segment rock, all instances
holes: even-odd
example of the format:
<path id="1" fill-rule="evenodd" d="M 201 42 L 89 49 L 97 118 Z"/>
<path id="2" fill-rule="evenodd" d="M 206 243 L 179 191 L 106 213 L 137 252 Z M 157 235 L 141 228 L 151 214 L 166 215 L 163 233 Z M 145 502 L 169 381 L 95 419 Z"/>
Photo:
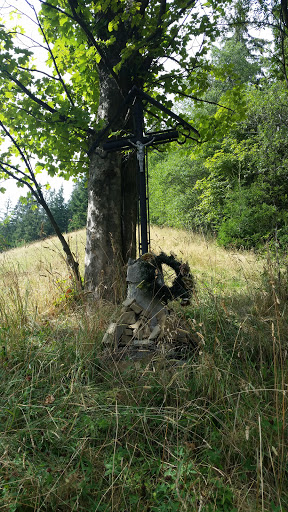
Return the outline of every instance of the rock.
<path id="1" fill-rule="evenodd" d="M 103 338 L 102 341 L 103 344 L 109 344 L 113 343 L 116 330 L 117 326 L 117 323 L 111 323 L 108 327 L 106 333 L 105 333 Z"/>
<path id="2" fill-rule="evenodd" d="M 148 339 L 153 341 L 153 340 L 157 339 L 157 338 L 161 332 L 161 328 L 158 323 L 153 329 Z"/>
<path id="3" fill-rule="evenodd" d="M 135 301 L 136 300 L 132 297 L 133 298 L 126 298 L 122 303 L 122 305 L 126 308 L 132 307 L 131 306 Z"/>
<path id="4" fill-rule="evenodd" d="M 151 334 L 151 330 L 149 326 L 149 323 L 146 322 L 143 326 L 139 331 L 139 338 L 142 339 L 149 338 L 150 334 Z"/>
<path id="5" fill-rule="evenodd" d="M 168 313 L 168 312 L 167 308 L 164 307 L 163 309 L 159 311 L 156 315 L 157 320 L 160 325 L 160 326 L 164 326 L 165 323 L 167 319 Z"/>
<path id="6" fill-rule="evenodd" d="M 138 329 L 133 330 L 133 338 L 140 340 L 143 338 L 143 329 Z"/>
<path id="7" fill-rule="evenodd" d="M 133 346 L 138 347 L 152 347 L 154 344 L 152 340 L 147 339 L 143 339 L 141 340 L 134 340 L 133 342 Z"/>
<path id="8" fill-rule="evenodd" d="M 106 334 L 109 335 L 109 334 L 112 335 L 114 334 L 117 327 L 117 323 L 113 323 L 109 324 L 109 325 L 107 329 Z"/>
<path id="9" fill-rule="evenodd" d="M 197 345 L 191 337 L 190 328 L 177 314 L 173 314 L 159 299 L 160 293 L 153 295 L 153 285 L 151 288 L 151 274 L 153 278 L 153 255 L 149 254 L 143 256 L 137 260 L 130 260 L 128 264 L 127 277 L 127 297 L 123 304 L 118 323 L 110 323 L 102 343 L 114 345 L 114 353 L 121 358 L 128 358 L 136 361 L 141 360 L 142 362 L 161 354 L 166 358 L 185 359 L 187 347 L 190 349 Z M 158 291 L 161 287 L 161 283 L 157 281 Z M 163 277 L 160 271 L 159 279 Z"/>
<path id="10" fill-rule="evenodd" d="M 116 329 L 114 333 L 114 341 L 116 345 L 116 347 L 119 341 L 120 340 L 125 328 L 125 326 L 121 325 L 117 325 Z"/>
<path id="11" fill-rule="evenodd" d="M 135 302 L 133 302 L 130 306 L 130 307 L 136 314 L 140 314 L 143 310 L 143 309 L 140 305 Z"/>
<path id="12" fill-rule="evenodd" d="M 127 271 L 127 281 L 128 285 L 127 294 L 127 299 L 135 299 L 134 306 L 135 303 L 143 309 L 142 315 L 145 311 L 145 315 L 151 319 L 151 328 L 155 327 L 157 323 L 157 320 L 155 316 L 159 311 L 163 310 L 163 305 L 160 300 L 156 297 L 152 297 L 150 292 L 145 286 L 145 275 L 147 271 L 146 267 L 148 263 L 145 263 L 141 258 L 135 261 L 133 260 L 129 260 Z"/>
<path id="13" fill-rule="evenodd" d="M 104 336 L 103 335 L 102 343 L 106 345 L 111 344 L 109 345 L 114 345 L 114 343 L 117 347 L 118 342 L 119 342 L 122 335 L 125 327 L 123 325 L 119 325 L 116 323 L 111 323 L 108 327 L 106 332 Z"/>
<path id="14" fill-rule="evenodd" d="M 127 311 L 123 313 L 122 313 L 119 320 L 118 324 L 124 324 L 128 325 L 132 324 L 136 322 L 136 315 L 134 311 Z"/>
<path id="15" fill-rule="evenodd" d="M 133 339 L 132 336 L 130 336 L 123 334 L 121 337 L 121 343 L 125 344 L 125 345 L 133 341 L 131 340 Z"/>
<path id="16" fill-rule="evenodd" d="M 135 330 L 139 329 L 142 325 L 142 322 L 140 318 L 138 321 L 137 319 L 137 322 L 133 324 L 130 324 L 129 327 L 130 328 L 134 330 Z"/>

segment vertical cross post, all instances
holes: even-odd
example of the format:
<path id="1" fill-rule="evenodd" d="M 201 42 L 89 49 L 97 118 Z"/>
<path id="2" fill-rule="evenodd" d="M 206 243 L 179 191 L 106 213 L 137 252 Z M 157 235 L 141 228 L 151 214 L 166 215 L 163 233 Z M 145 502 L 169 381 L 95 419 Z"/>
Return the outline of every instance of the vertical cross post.
<path id="1" fill-rule="evenodd" d="M 174 130 L 168 129 L 163 131 L 144 133 L 144 124 L 143 101 L 147 102 L 167 115 L 188 131 L 185 136 L 191 138 L 189 134 L 192 132 L 200 137 L 199 132 L 183 119 L 153 98 L 139 89 L 134 85 L 129 92 L 120 108 L 108 125 L 104 128 L 98 137 L 93 143 L 88 151 L 88 155 L 90 156 L 110 130 L 119 118 L 122 113 L 130 104 L 133 118 L 134 130 L 134 135 L 107 141 L 102 144 L 103 150 L 108 152 L 113 151 L 128 150 L 136 147 L 137 155 L 137 174 L 139 202 L 139 210 L 140 232 L 139 248 L 142 254 L 147 253 L 149 245 L 148 226 L 148 214 L 147 193 L 148 177 L 146 176 L 145 153 L 145 146 L 168 143 L 177 140 L 179 136 L 178 130 Z"/>
<path id="2" fill-rule="evenodd" d="M 144 126 L 143 105 L 140 97 L 136 97 L 133 109 L 134 132 L 136 141 L 137 155 L 137 171 L 139 187 L 139 202 L 140 224 L 140 228 L 141 240 L 140 245 L 142 254 L 148 253 L 148 229 L 147 206 L 146 176 L 145 169 L 145 146 L 143 138 L 144 137 L 143 130 Z"/>

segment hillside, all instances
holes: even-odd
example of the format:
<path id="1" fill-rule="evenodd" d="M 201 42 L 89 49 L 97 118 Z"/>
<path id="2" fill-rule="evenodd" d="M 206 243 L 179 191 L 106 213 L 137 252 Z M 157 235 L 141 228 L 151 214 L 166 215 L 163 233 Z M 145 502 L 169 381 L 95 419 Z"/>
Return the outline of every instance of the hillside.
<path id="1" fill-rule="evenodd" d="M 177 258 L 189 262 L 192 272 L 197 278 L 200 287 L 211 287 L 220 290 L 225 288 L 243 290 L 248 285 L 257 284 L 263 265 L 252 252 L 228 251 L 218 246 L 212 241 L 207 241 L 204 237 L 177 229 L 153 227 L 151 233 L 151 250 L 157 253 L 163 251 L 169 254 L 173 252 Z M 29 292 L 29 304 L 42 312 L 58 298 L 60 292 L 64 292 L 71 284 L 62 248 L 57 238 L 53 237 L 5 252 L 0 254 L 1 278 L 5 280 L 3 288 L 7 288 L 10 279 L 17 279 L 21 284 L 21 290 Z M 65 235 L 80 265 L 81 274 L 84 275 L 85 237 L 85 229 Z"/>
<path id="2" fill-rule="evenodd" d="M 288 511 L 287 472 L 287 321 L 286 316 L 287 292 L 285 264 L 280 268 L 268 258 L 264 261 L 249 252 L 226 251 L 203 237 L 182 231 L 152 228 L 152 250 L 170 252 L 189 263 L 197 281 L 195 294 L 190 306 L 184 310 L 173 304 L 175 314 L 183 316 L 201 340 L 201 345 L 192 359 L 181 366 L 175 361 L 159 357 L 150 364 L 131 363 L 122 368 L 112 358 L 104 360 L 101 341 L 109 321 L 118 314 L 118 307 L 108 303 L 97 304 L 93 313 L 88 311 L 83 298 L 65 293 L 72 283 L 56 240 L 52 239 L 0 254 L 0 375 L 2 382 L 0 397 L 0 508 L 5 512 L 48 511 L 172 511 L 227 512 Z M 85 233 L 81 231 L 68 235 L 83 270 Z"/>

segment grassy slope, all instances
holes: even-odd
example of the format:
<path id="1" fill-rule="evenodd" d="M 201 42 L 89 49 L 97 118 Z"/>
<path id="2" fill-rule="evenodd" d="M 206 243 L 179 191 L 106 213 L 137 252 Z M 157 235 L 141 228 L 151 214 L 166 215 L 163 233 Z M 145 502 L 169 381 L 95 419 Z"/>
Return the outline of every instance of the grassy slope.
<path id="1" fill-rule="evenodd" d="M 260 261 L 251 253 L 228 252 L 198 236 L 166 228 L 152 230 L 152 246 L 155 251 L 173 251 L 178 257 L 188 261 L 197 279 L 197 291 L 190 307 L 181 312 L 175 304 L 176 314 L 183 315 L 202 340 L 199 354 L 181 368 L 160 358 L 150 366 L 133 365 L 122 368 L 101 356 L 101 340 L 106 327 L 117 308 L 108 304 L 97 304 L 93 314 L 87 312 L 83 302 L 66 298 L 65 291 L 72 285 L 56 241 L 52 239 L 0 255 L 0 376 L 2 383 L 0 394 L 0 510 L 7 511 L 160 511 L 273 511 L 288 510 L 286 413 L 287 403 L 287 358 L 286 281 L 276 279 L 271 265 Z M 85 244 L 84 232 L 71 234 L 71 243 L 82 264 Z"/>

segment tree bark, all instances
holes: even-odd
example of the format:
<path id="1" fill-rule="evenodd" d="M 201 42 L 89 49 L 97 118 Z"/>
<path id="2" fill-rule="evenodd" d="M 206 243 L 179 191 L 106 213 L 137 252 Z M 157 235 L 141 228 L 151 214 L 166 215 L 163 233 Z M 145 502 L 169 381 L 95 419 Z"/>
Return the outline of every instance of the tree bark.
<path id="1" fill-rule="evenodd" d="M 97 147 L 90 159 L 88 194 L 87 236 L 85 262 L 85 287 L 94 299 L 103 298 L 112 301 L 118 301 L 125 292 L 125 274 L 124 267 L 129 257 L 135 257 L 136 251 L 136 230 L 137 208 L 136 177 L 136 170 L 133 164 L 134 156 L 122 155 L 118 152 L 102 154 Z M 99 72 L 100 91 L 100 104 L 98 114 L 98 121 L 103 120 L 105 126 L 109 123 L 119 108 L 124 99 L 116 84 L 114 79 L 108 76 L 107 72 Z"/>

